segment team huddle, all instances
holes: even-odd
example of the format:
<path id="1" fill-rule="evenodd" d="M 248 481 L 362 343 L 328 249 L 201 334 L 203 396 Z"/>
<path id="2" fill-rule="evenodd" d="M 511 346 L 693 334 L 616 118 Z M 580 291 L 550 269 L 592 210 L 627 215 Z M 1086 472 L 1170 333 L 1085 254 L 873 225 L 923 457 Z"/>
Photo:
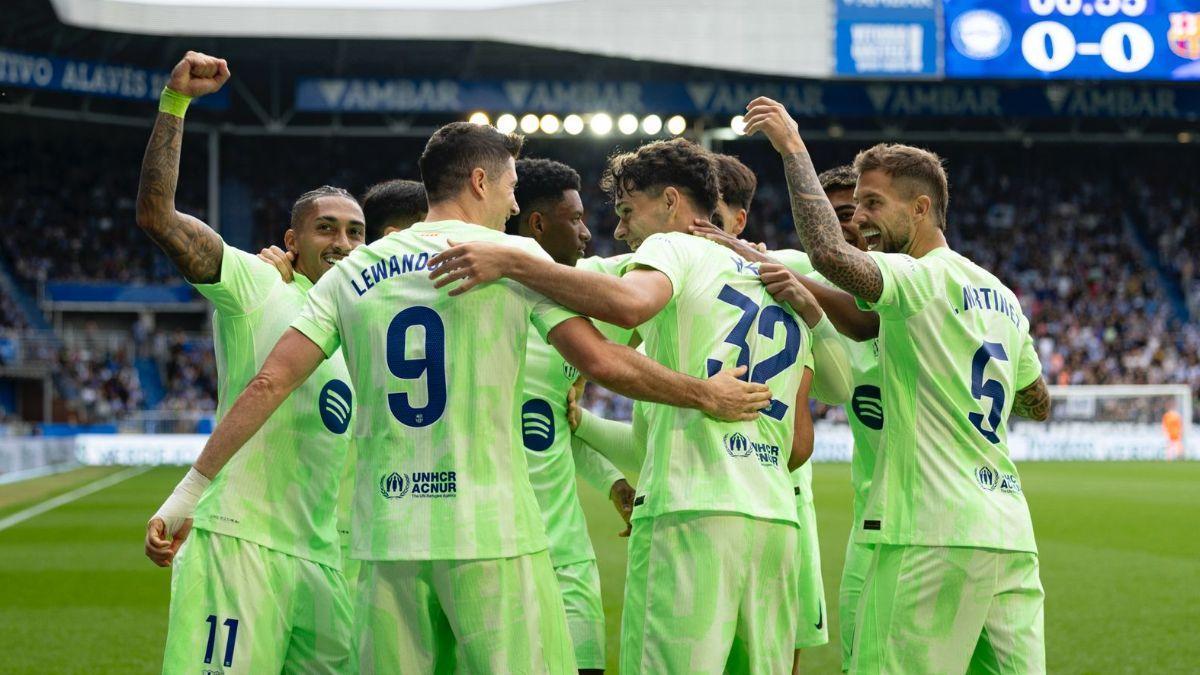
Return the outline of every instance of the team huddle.
<path id="1" fill-rule="evenodd" d="M 860 152 L 853 165 L 816 173 L 794 121 L 780 104 L 762 97 L 747 105 L 746 132 L 765 136 L 782 157 L 800 250 L 767 250 L 744 239 L 757 179 L 741 162 L 682 139 L 652 142 L 609 159 L 601 182 L 619 217 L 616 235 L 632 252 L 608 258 L 582 257 L 589 240 L 577 171 L 557 161 L 519 158 L 523 139 L 482 124 L 451 123 L 432 134 L 419 160 L 421 180 L 381 182 L 359 201 L 343 189 L 321 186 L 297 199 L 283 244 L 252 255 L 232 247 L 202 221 L 174 210 L 185 112 L 190 100 L 219 90 L 231 76 L 226 61 L 190 51 L 171 73 L 143 162 L 136 220 L 213 306 L 220 421 L 195 464 L 147 525 L 146 555 L 173 572 L 164 673 L 564 673 L 604 671 L 606 644 L 598 567 L 576 488 L 577 475 L 609 496 L 627 524 L 628 547 L 619 659 L 621 673 L 791 673 L 803 669 L 802 650 L 829 642 L 809 465 L 815 439 L 809 399 L 846 407 L 853 438 L 854 519 L 837 601 L 843 670 L 856 673 L 1044 673 L 1043 589 L 1029 511 L 1005 441 L 1008 416 L 1047 419 L 1049 397 L 1025 316 L 1013 291 L 946 244 L 947 178 L 937 155 L 911 146 L 881 144 Z M 584 380 L 635 400 L 632 424 L 598 418 L 578 404 Z"/>

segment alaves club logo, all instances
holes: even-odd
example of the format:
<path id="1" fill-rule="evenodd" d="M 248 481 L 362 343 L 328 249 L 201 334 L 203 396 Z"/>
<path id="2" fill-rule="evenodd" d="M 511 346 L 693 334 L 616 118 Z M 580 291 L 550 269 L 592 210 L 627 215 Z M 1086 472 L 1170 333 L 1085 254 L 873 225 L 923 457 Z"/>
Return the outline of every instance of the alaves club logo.
<path id="1" fill-rule="evenodd" d="M 742 433 L 733 433 L 731 434 L 726 434 L 723 438 L 725 448 L 728 454 L 732 457 L 748 457 L 751 453 L 751 449 L 749 441 Z"/>
<path id="2" fill-rule="evenodd" d="M 575 382 L 578 378 L 580 373 L 576 367 L 564 361 L 563 368 L 564 375 L 568 381 Z"/>
<path id="3" fill-rule="evenodd" d="M 994 491 L 999 481 L 998 473 L 993 469 L 987 466 L 983 466 L 975 469 L 975 475 L 978 483 L 985 491 Z"/>
<path id="4" fill-rule="evenodd" d="M 524 444 L 529 450 L 539 452 L 547 450 L 553 443 L 555 435 L 555 423 L 553 413 L 549 403 L 540 399 L 531 399 L 522 406 L 521 415 L 521 427 Z"/>
<path id="5" fill-rule="evenodd" d="M 867 427 L 877 431 L 882 429 L 884 421 L 880 388 L 872 385 L 861 385 L 854 390 L 851 402 L 851 408 L 856 417 Z"/>
<path id="6" fill-rule="evenodd" d="M 393 472 L 383 476 L 380 481 L 380 492 L 382 496 L 388 499 L 398 499 L 407 495 L 411 487 L 411 481 L 407 479 L 401 474 L 397 472 Z"/>
<path id="7" fill-rule="evenodd" d="M 332 379 L 322 389 L 318 398 L 318 406 L 322 421 L 328 430 L 335 434 L 343 434 L 349 426 L 352 410 L 352 393 L 348 385 L 340 380 Z"/>

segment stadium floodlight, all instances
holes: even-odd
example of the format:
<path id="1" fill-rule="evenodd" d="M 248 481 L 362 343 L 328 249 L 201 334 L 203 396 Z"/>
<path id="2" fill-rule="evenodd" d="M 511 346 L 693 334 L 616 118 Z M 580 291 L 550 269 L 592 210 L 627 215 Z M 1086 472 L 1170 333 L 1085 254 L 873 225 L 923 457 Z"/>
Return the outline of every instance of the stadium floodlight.
<path id="1" fill-rule="evenodd" d="M 613 125 L 613 121 L 611 116 L 605 113 L 597 113 L 592 115 L 589 121 L 589 126 L 594 135 L 600 136 L 604 136 L 611 132 Z"/>
<path id="2" fill-rule="evenodd" d="M 1193 136 L 1191 132 L 1186 131 L 1182 131 L 1177 134 L 1177 138 L 1178 142 L 1182 144 L 1186 144 L 1192 142 Z"/>
<path id="3" fill-rule="evenodd" d="M 742 115 L 735 115 L 730 122 L 730 126 L 734 134 L 740 136 L 745 134 L 746 124 Z"/>
<path id="4" fill-rule="evenodd" d="M 541 117 L 540 122 L 541 131 L 547 134 L 555 134 L 560 130 L 561 126 L 560 120 L 554 115 L 550 114 L 546 114 Z"/>
<path id="5" fill-rule="evenodd" d="M 539 119 L 537 115 L 531 114 L 525 114 L 520 121 L 520 127 L 523 133 L 527 134 L 531 134 L 537 131 L 539 127 Z"/>
<path id="6" fill-rule="evenodd" d="M 468 121 L 473 124 L 480 125 L 486 125 L 490 124 L 490 119 L 486 113 L 478 110 L 470 115 Z"/>
<path id="7" fill-rule="evenodd" d="M 663 125 L 662 119 L 657 115 L 652 114 L 645 117 L 642 121 L 642 128 L 643 132 L 649 135 L 656 135 L 661 132 Z"/>
<path id="8" fill-rule="evenodd" d="M 496 129 L 505 134 L 513 133 L 516 129 L 518 125 L 516 117 L 511 114 L 506 113 L 499 116 L 496 121 Z"/>
<path id="9" fill-rule="evenodd" d="M 583 131 L 585 125 L 583 119 L 578 115 L 574 114 L 570 114 L 563 120 L 563 128 L 568 134 L 577 135 Z"/>
<path id="10" fill-rule="evenodd" d="M 685 118 L 679 115 L 675 115 L 668 119 L 666 123 L 666 127 L 669 133 L 673 135 L 680 135 L 687 129 L 687 123 Z"/>
<path id="11" fill-rule="evenodd" d="M 637 117 L 631 114 L 624 114 L 619 117 L 617 121 L 617 127 L 622 134 L 631 135 L 637 132 L 639 125 Z"/>

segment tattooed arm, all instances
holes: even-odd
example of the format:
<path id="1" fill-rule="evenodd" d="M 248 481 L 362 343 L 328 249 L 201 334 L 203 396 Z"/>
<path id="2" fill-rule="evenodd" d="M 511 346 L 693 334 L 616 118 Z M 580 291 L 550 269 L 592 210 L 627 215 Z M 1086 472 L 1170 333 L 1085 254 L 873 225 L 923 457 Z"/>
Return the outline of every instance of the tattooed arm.
<path id="1" fill-rule="evenodd" d="M 136 206 L 136 222 L 165 252 L 188 281 L 194 283 L 213 283 L 219 280 L 222 259 L 223 243 L 219 235 L 201 220 L 175 210 L 175 198 L 183 133 L 183 118 L 159 111 L 143 160 Z M 226 61 L 189 51 L 172 72 L 168 88 L 192 98 L 217 91 L 230 76 Z"/>
<path id="2" fill-rule="evenodd" d="M 745 120 L 747 135 L 762 131 L 783 158 L 795 226 L 804 250 L 808 253 L 815 268 L 834 284 L 857 297 L 872 302 L 879 300 L 883 287 L 883 276 L 868 254 L 847 243 L 842 235 L 835 211 L 825 195 L 807 150 L 799 134 L 797 126 L 781 104 L 761 96 L 750 103 Z"/>
<path id="3" fill-rule="evenodd" d="M 1012 409 L 1012 413 L 1021 417 L 1036 421 L 1047 421 L 1050 416 L 1050 395 L 1044 378 L 1038 377 L 1034 382 L 1025 388 L 1018 391 Z"/>

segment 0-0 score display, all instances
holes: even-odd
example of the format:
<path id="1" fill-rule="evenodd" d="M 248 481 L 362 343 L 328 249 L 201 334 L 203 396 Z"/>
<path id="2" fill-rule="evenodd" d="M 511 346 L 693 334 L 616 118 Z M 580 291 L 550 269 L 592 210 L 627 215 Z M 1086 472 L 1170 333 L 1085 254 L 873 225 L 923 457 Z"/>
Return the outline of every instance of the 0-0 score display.
<path id="1" fill-rule="evenodd" d="M 1000 3 L 983 0 L 945 0 L 946 53 L 945 70 L 947 77 L 989 78 L 1114 78 L 1172 80 L 1200 79 L 1200 0 L 1015 0 Z"/>

